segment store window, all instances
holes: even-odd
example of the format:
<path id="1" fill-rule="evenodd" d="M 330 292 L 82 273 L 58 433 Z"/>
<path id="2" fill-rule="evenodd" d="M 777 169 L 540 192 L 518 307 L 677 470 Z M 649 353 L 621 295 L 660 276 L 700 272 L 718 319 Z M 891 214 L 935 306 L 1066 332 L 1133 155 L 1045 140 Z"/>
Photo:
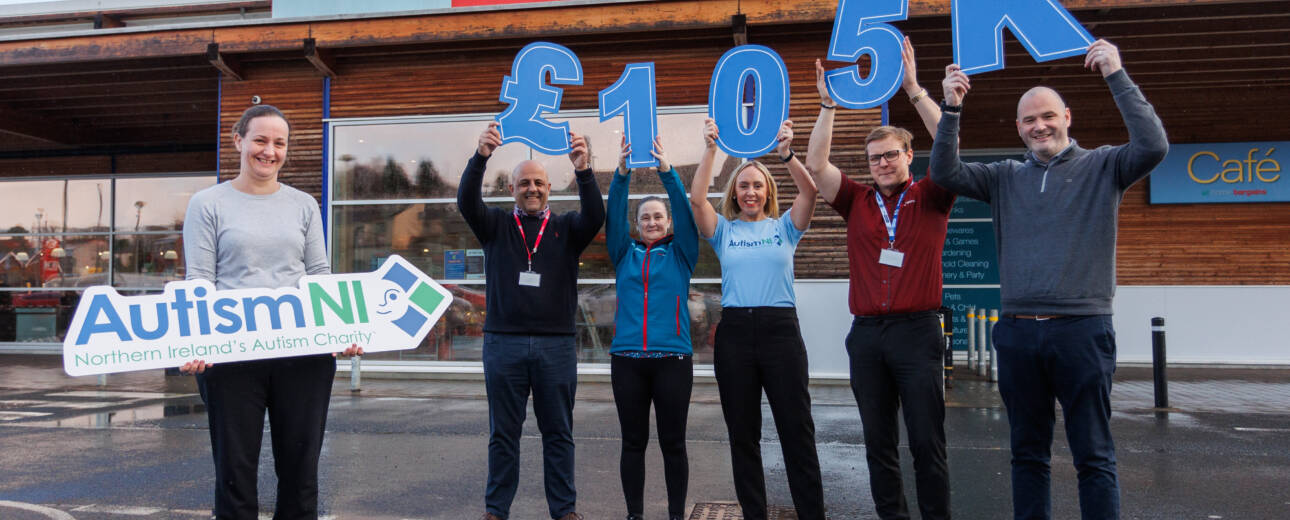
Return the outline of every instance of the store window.
<path id="1" fill-rule="evenodd" d="M 485 313 L 482 248 L 457 211 L 456 196 L 460 176 L 492 114 L 460 115 L 330 121 L 331 175 L 329 190 L 329 232 L 333 270 L 337 272 L 373 271 L 390 253 L 404 256 L 456 295 L 451 308 L 417 349 L 368 355 L 368 359 L 414 361 L 480 361 Z M 609 263 L 603 230 L 581 257 L 578 310 L 575 318 L 580 362 L 606 363 L 614 332 L 616 293 L 613 267 Z M 529 158 L 543 162 L 552 181 L 551 206 L 556 213 L 579 208 L 573 169 L 567 157 L 536 154 L 523 144 L 513 143 L 498 148 L 490 158 L 483 185 L 485 202 L 504 209 L 514 206 L 508 187 L 510 168 Z M 691 312 L 691 332 L 697 364 L 712 363 L 712 336 L 720 314 L 720 269 L 711 247 L 703 243 L 688 302 L 684 303 Z M 662 146 L 688 188 L 704 147 L 702 132 L 706 106 L 660 108 L 659 125 Z M 620 147 L 622 123 L 618 118 L 602 123 L 595 111 L 565 112 L 548 120 L 570 123 L 571 129 L 589 138 L 595 173 L 603 196 L 607 195 Z M 635 171 L 631 188 L 632 202 L 648 195 L 666 196 L 653 169 Z M 739 160 L 718 152 L 719 171 L 708 196 L 717 198 Z"/>
<path id="2" fill-rule="evenodd" d="M 0 349 L 60 350 L 65 331 L 84 287 L 109 284 L 128 295 L 159 291 L 167 281 L 184 279 L 182 229 L 187 203 L 192 194 L 217 182 L 213 174 L 101 176 L 51 179 L 0 179 L 0 317 Z"/>

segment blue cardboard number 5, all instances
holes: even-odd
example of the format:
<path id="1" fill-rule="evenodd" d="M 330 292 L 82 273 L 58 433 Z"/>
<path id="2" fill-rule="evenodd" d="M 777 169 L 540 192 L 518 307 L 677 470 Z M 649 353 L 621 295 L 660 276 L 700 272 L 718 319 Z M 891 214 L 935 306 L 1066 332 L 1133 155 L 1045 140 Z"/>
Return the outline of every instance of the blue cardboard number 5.
<path id="1" fill-rule="evenodd" d="M 903 36 L 899 30 L 885 22 L 906 20 L 908 0 L 839 0 L 828 56 L 830 60 L 854 63 L 864 54 L 870 54 L 871 64 L 868 75 L 862 78 L 857 64 L 826 72 L 826 86 L 830 95 L 836 103 L 846 108 L 861 109 L 879 106 L 893 96 L 901 84 L 904 74 L 902 54 Z"/>
<path id="2" fill-rule="evenodd" d="M 626 163 L 627 168 L 638 168 L 656 166 L 658 161 L 651 153 L 657 130 L 655 75 L 654 62 L 628 64 L 619 80 L 609 87 L 599 92 L 599 115 L 602 122 L 612 118 L 619 114 L 623 114 L 625 138 L 632 149 Z"/>
<path id="3" fill-rule="evenodd" d="M 767 154 L 776 147 L 780 125 L 788 118 L 790 89 L 786 64 L 773 49 L 758 45 L 741 45 L 726 52 L 717 62 L 711 79 L 709 98 L 709 115 L 720 130 L 717 145 L 730 155 L 742 158 L 754 158 Z M 750 86 L 754 89 L 751 93 L 746 90 Z"/>
<path id="4" fill-rule="evenodd" d="M 583 70 L 578 57 L 566 47 L 548 42 L 534 42 L 521 49 L 513 62 L 511 74 L 504 79 L 499 99 L 511 106 L 496 116 L 503 144 L 511 142 L 522 142 L 543 153 L 553 155 L 566 153 L 570 150 L 569 123 L 552 123 L 542 118 L 542 113 L 559 111 L 563 89 L 547 85 L 547 73 L 551 84 L 581 85 L 583 81 Z"/>

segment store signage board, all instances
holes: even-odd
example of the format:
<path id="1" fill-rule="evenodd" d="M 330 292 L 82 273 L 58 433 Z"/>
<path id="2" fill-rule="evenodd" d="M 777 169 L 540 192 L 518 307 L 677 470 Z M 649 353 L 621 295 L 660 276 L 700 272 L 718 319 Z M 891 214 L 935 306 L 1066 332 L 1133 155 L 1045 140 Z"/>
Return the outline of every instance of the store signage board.
<path id="1" fill-rule="evenodd" d="M 355 344 L 370 352 L 412 349 L 418 346 L 453 301 L 452 294 L 405 259 L 393 254 L 374 272 L 304 276 L 295 288 L 218 290 L 207 280 L 188 280 L 167 283 L 161 295 L 122 296 L 109 286 L 92 286 L 85 291 L 73 317 L 64 342 L 64 369 L 71 376 L 80 376 L 180 366 L 194 360 L 218 363 L 340 352 Z"/>
<path id="2" fill-rule="evenodd" d="M 1283 166 L 1290 157 L 1290 141 L 1274 142 L 1213 143 L 1203 144 L 1171 144 L 1167 156 L 1153 171 L 1149 178 L 1150 204 L 1290 202 L 1290 179 L 1283 170 Z"/>

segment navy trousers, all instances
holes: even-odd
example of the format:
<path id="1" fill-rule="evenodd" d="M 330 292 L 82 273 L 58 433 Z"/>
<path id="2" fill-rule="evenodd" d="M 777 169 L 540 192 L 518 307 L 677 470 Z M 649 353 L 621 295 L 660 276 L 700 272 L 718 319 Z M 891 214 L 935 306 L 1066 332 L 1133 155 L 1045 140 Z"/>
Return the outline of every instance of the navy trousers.
<path id="1" fill-rule="evenodd" d="M 998 356 L 999 389 L 1008 413 L 1011 436 L 1014 519 L 1051 519 L 1050 456 L 1055 420 L 1054 399 L 1061 403 L 1067 438 L 1077 472 L 1081 514 L 1084 520 L 1119 518 L 1119 491 L 1113 440 L 1110 426 L 1112 377 L 1115 370 L 1116 346 L 1111 315 L 1069 317 L 1040 320 L 1003 317 L 994 328 L 994 341 Z"/>
<path id="2" fill-rule="evenodd" d="M 551 518 L 559 518 L 575 510 L 576 492 L 574 481 L 575 449 L 572 434 L 572 413 L 576 388 L 577 352 L 574 335 L 522 335 L 485 333 L 482 353 L 489 414 L 488 475 L 484 502 L 488 512 L 506 520 L 518 485 L 520 460 L 520 439 L 526 415 L 530 391 L 533 396 L 534 413 L 542 439 L 545 491 Z"/>

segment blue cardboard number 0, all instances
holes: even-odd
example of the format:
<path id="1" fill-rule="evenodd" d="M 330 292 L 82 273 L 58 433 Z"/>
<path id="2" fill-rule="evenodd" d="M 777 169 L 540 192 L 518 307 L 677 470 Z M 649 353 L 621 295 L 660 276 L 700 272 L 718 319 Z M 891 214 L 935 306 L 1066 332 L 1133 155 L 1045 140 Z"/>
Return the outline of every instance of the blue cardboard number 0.
<path id="1" fill-rule="evenodd" d="M 1085 54 L 1087 48 L 1093 41 L 1092 37 L 1061 4 L 1054 0 L 953 0 L 952 9 L 953 43 L 954 61 L 961 66 L 964 73 L 971 74 L 1004 69 L 1004 50 L 1002 28 L 1006 25 L 1035 60 L 1041 62 Z"/>
<path id="2" fill-rule="evenodd" d="M 775 148 L 780 126 L 788 117 L 790 89 L 786 64 L 774 50 L 760 45 L 741 45 L 726 52 L 717 62 L 711 79 L 709 97 L 709 115 L 720 130 L 717 145 L 730 155 L 742 158 L 755 158 L 766 154 Z M 756 94 L 751 122 L 746 122 L 746 108 L 743 102 L 747 77 L 752 77 Z"/>
<path id="3" fill-rule="evenodd" d="M 543 153 L 553 155 L 566 153 L 570 150 L 569 123 L 552 123 L 542 118 L 542 113 L 559 111 L 563 89 L 546 84 L 546 76 L 549 71 L 551 84 L 581 85 L 583 81 L 583 71 L 579 59 L 570 49 L 557 44 L 546 42 L 533 42 L 520 50 L 513 62 L 511 74 L 504 79 L 499 99 L 511 106 L 496 116 L 503 143 L 522 142 Z"/>
<path id="4" fill-rule="evenodd" d="M 856 63 L 863 54 L 870 54 L 871 64 L 868 77 L 862 79 L 857 64 L 826 72 L 826 86 L 830 95 L 837 104 L 850 109 L 864 109 L 881 105 L 893 96 L 901 84 L 904 75 L 902 54 L 903 36 L 899 30 L 884 22 L 906 20 L 908 0 L 839 0 L 827 58 L 831 60 Z"/>
<path id="5" fill-rule="evenodd" d="M 599 115 L 602 122 L 619 114 L 623 114 L 625 138 L 632 149 L 626 163 L 627 168 L 636 168 L 656 166 L 659 162 L 651 153 L 657 130 L 655 75 L 654 62 L 628 64 L 620 77 L 614 84 L 599 92 Z"/>

